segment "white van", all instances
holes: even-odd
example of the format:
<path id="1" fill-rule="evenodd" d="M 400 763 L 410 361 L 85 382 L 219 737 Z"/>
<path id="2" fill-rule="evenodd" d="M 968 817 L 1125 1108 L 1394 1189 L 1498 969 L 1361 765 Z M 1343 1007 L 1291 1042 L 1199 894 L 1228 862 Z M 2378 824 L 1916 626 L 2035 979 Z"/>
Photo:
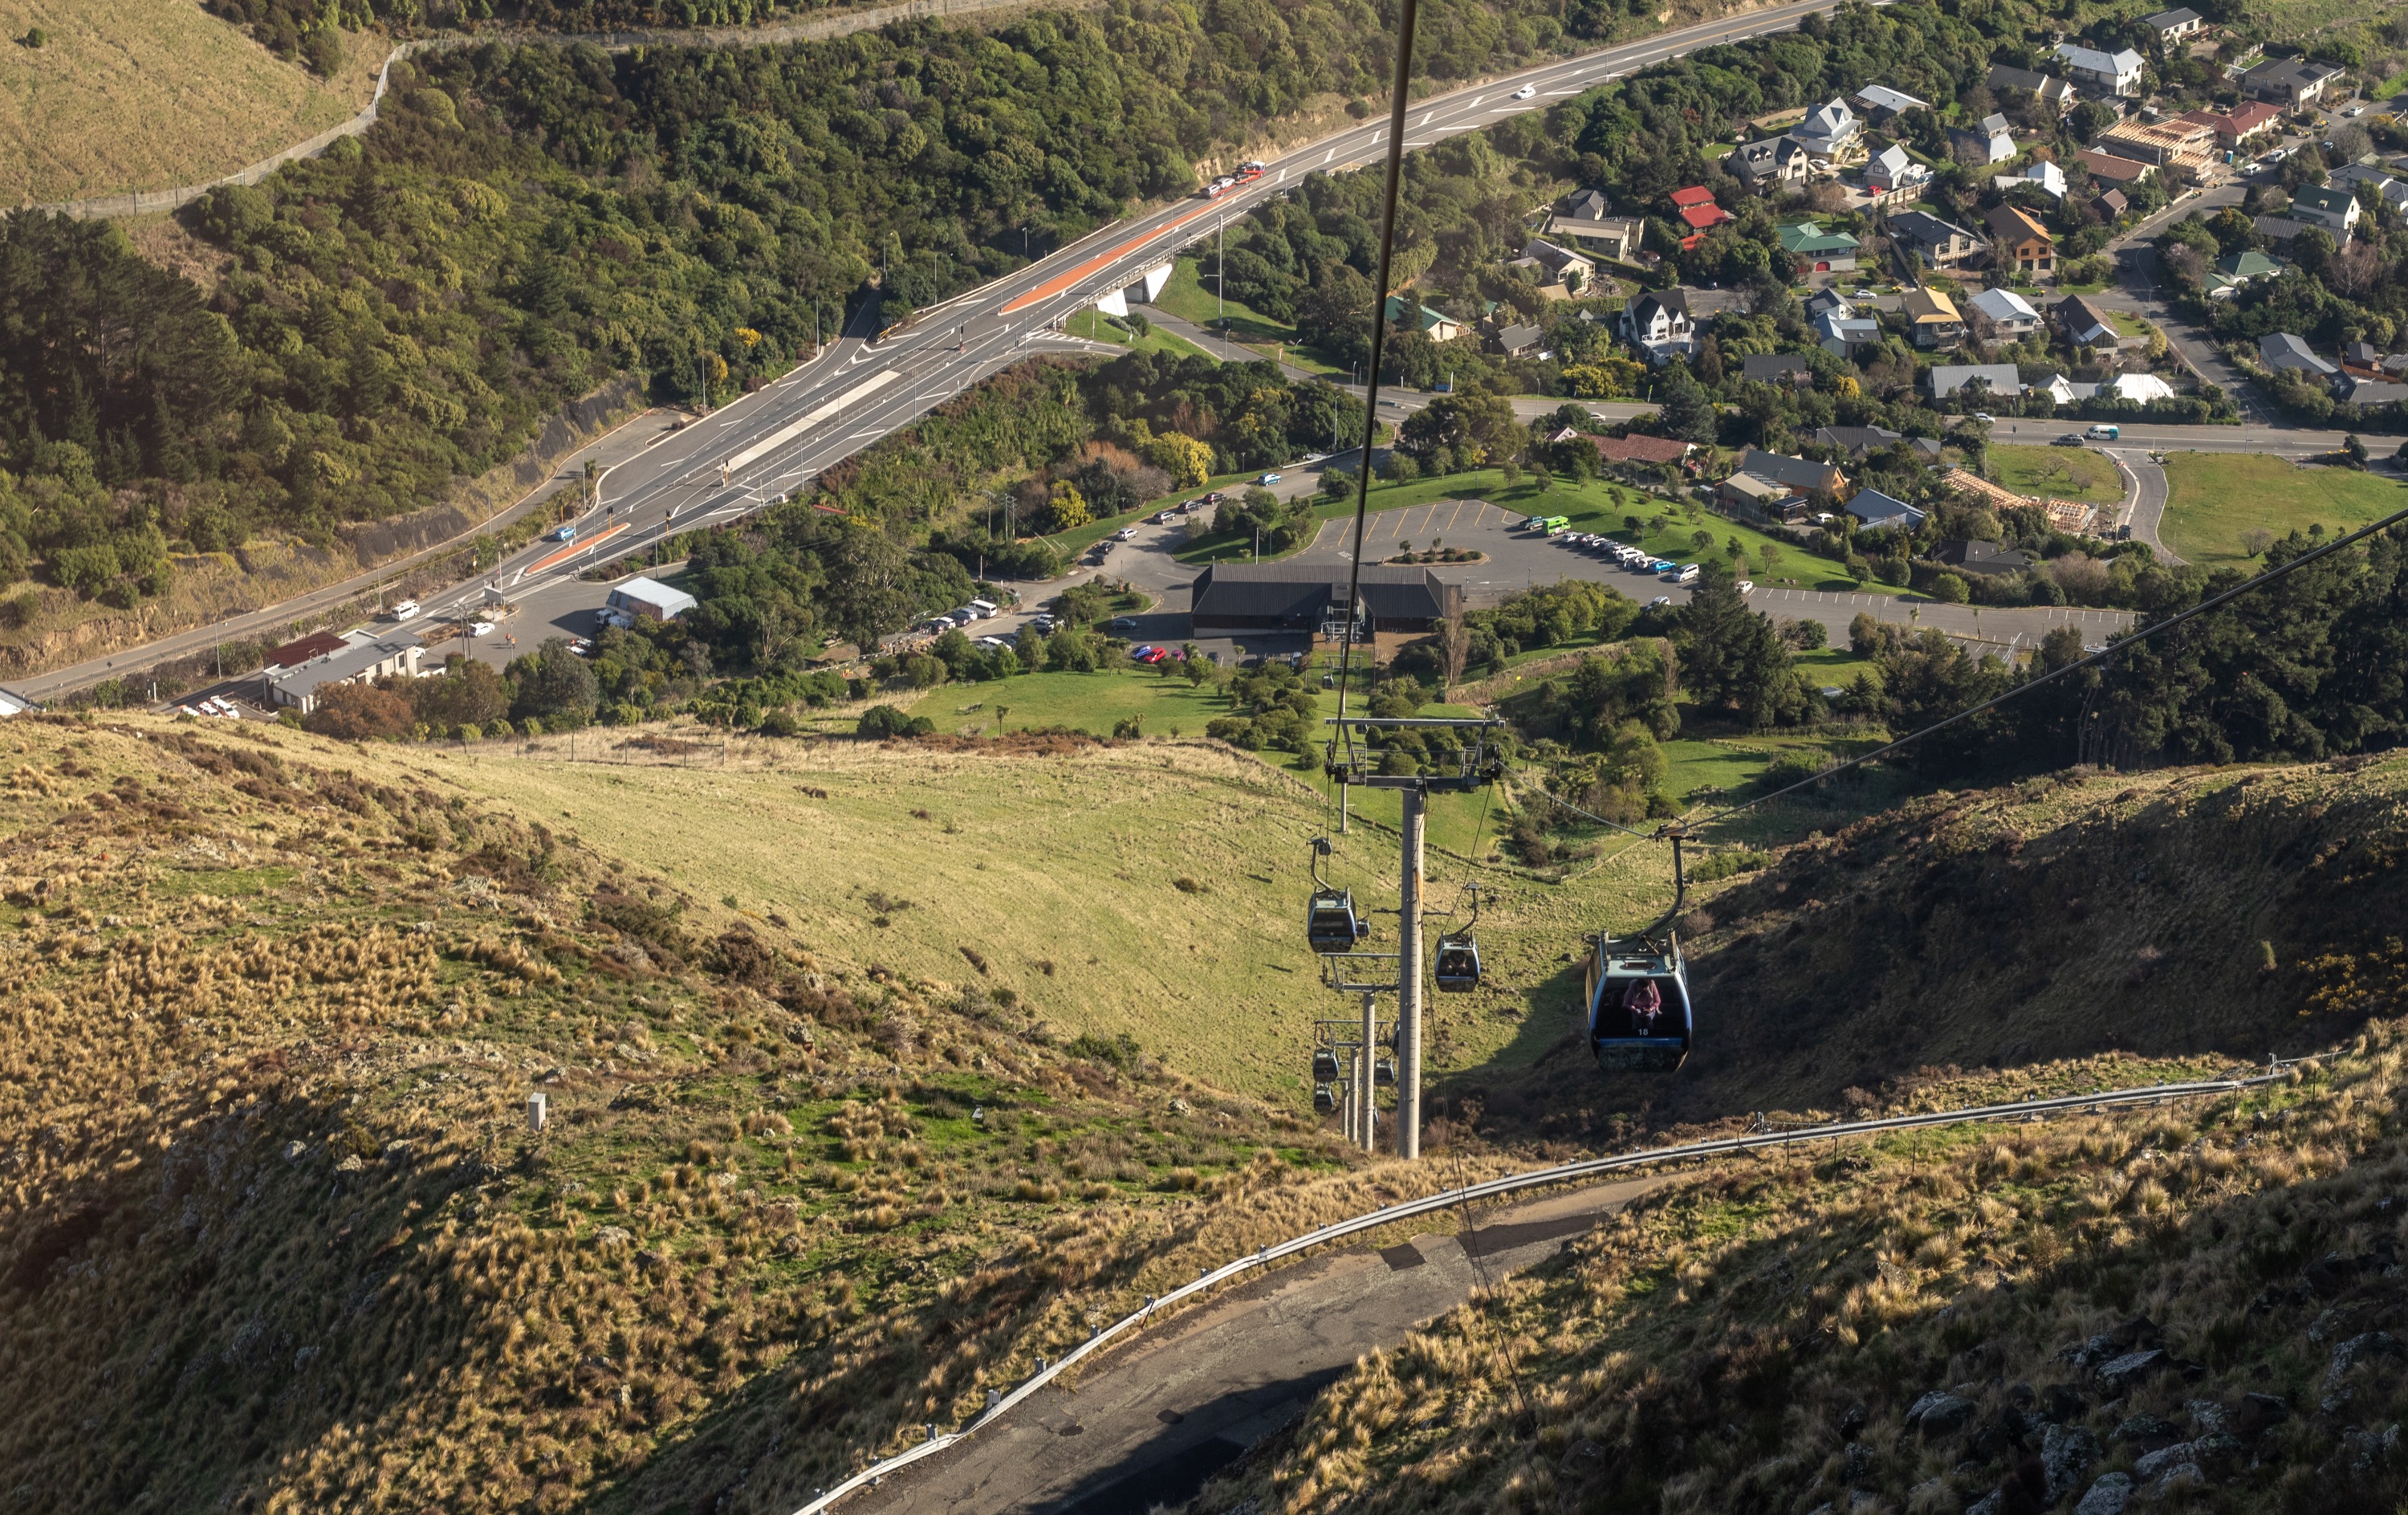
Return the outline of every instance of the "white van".
<path id="1" fill-rule="evenodd" d="M 420 603 L 412 599 L 404 599 L 392 606 L 390 613 L 393 619 L 397 622 L 406 622 L 417 616 L 421 612 Z"/>
<path id="2" fill-rule="evenodd" d="M 998 607 L 995 604 L 982 599 L 974 599 L 968 603 L 968 608 L 978 619 L 991 618 L 997 613 Z"/>

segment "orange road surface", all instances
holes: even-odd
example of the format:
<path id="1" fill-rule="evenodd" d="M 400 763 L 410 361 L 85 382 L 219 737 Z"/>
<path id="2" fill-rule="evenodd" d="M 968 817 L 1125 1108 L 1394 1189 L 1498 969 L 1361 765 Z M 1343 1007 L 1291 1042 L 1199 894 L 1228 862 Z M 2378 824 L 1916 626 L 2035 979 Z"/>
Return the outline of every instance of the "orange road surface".
<path id="1" fill-rule="evenodd" d="M 1007 315 L 1060 294 L 1119 259 L 1160 238 L 1205 214 L 1225 209 L 1218 201 L 1210 201 L 1165 224 L 1096 255 L 1002 307 L 1001 313 Z"/>
<path id="2" fill-rule="evenodd" d="M 559 551 L 546 556 L 529 567 L 522 576 L 534 574 L 588 549 L 594 547 L 628 529 L 626 522 L 608 528 L 589 539 L 566 545 Z"/>

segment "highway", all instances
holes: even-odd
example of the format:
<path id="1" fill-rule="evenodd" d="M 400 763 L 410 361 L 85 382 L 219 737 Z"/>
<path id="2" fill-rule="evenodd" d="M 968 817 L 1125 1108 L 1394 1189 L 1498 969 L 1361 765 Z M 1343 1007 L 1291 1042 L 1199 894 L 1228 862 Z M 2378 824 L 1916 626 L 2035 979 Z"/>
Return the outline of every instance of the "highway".
<path id="1" fill-rule="evenodd" d="M 1315 171 L 1355 169 L 1379 161 L 1387 144 L 1384 116 L 1321 138 L 1268 162 L 1261 177 L 1211 200 L 1197 195 L 1104 227 L 1022 269 L 917 313 L 905 328 L 877 339 L 875 302 L 864 305 L 842 338 L 782 378 L 616 463 L 604 476 L 595 509 L 579 523 L 574 543 L 544 541 L 519 552 L 485 575 L 423 599 L 428 612 L 446 616 L 475 608 L 490 585 L 511 597 L 645 546 L 670 532 L 732 519 L 773 502 L 825 469 L 1010 365 L 1044 353 L 1095 350 L 1053 329 L 1076 311 Z M 1408 151 L 1550 105 L 1636 70 L 1695 50 L 1789 29 L 1809 13 L 1832 11 L 1837 0 L 1800 0 L 1557 61 L 1416 103 L 1408 113 Z M 310 607 L 297 600 L 20 681 L 14 687 L 36 698 L 51 698 L 171 655 L 276 628 Z M 366 591 L 389 575 L 386 570 L 304 598 L 322 606 Z"/>

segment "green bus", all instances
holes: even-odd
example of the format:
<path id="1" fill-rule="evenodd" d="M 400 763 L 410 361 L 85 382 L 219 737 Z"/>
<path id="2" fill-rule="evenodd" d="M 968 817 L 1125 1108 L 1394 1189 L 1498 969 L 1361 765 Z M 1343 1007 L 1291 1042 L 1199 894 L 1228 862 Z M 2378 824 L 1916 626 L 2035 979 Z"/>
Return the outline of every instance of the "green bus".
<path id="1" fill-rule="evenodd" d="M 1556 534 L 1568 528 L 1570 525 L 1569 517 L 1558 515 L 1546 517 L 1533 516 L 1526 518 L 1523 524 L 1524 527 L 1550 536 Z"/>

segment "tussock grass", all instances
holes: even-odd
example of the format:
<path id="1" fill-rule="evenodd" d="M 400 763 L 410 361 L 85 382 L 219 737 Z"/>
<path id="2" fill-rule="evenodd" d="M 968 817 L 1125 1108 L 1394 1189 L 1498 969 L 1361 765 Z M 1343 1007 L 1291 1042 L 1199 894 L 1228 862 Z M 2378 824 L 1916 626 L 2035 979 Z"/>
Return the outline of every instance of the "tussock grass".
<path id="1" fill-rule="evenodd" d="M 2101 1475 L 2120 1472 L 2147 1493 L 2163 1475 L 2141 1457 L 2175 1442 L 2205 1476 L 2197 1507 L 2229 1510 L 2391 1509 L 2408 1480 L 2388 1429 L 2408 1413 L 2408 1372 L 2385 1335 L 2407 1323 L 2396 1277 L 2408 1219 L 2396 1195 L 2408 1165 L 2397 1114 L 2402 1031 L 2382 1021 L 2330 1064 L 2250 1096 L 2003 1129 L 1964 1129 L 1800 1158 L 1731 1162 L 1640 1203 L 1561 1257 L 1364 1362 L 1324 1394 L 1288 1438 L 1197 1498 L 1190 1510 L 1962 1509 L 2003 1488 L 2002 1508 L 2064 1508 Z M 1944 1426 L 1916 1428 L 1907 1412 L 1935 1391 L 1967 1402 Z M 1996 1076 L 1937 1092 L 1966 1103 L 2014 1092 Z M 2101 1374 L 2115 1357 L 2161 1350 L 2128 1380 Z M 2102 1085 L 2145 1071 L 2127 1066 L 2086 1069 Z"/>

